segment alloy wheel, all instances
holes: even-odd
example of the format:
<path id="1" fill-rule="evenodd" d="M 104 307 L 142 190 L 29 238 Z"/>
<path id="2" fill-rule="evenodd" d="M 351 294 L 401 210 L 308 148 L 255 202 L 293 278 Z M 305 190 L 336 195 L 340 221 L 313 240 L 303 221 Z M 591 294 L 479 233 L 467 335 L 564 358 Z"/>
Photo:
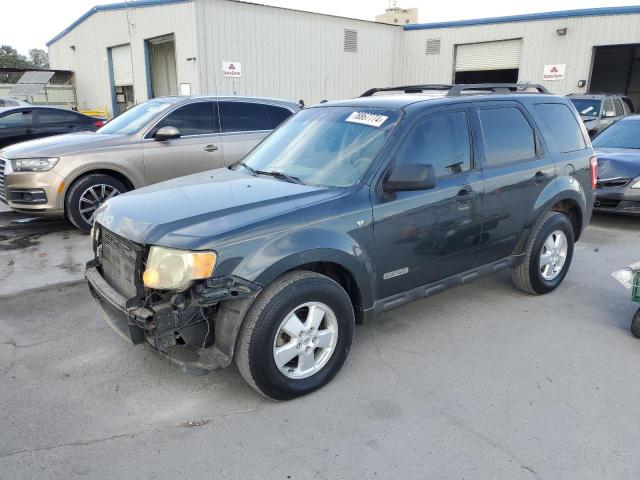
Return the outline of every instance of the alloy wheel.
<path id="1" fill-rule="evenodd" d="M 334 312 L 325 304 L 318 302 L 308 302 L 297 307 L 288 314 L 281 323 L 277 331 L 273 346 L 273 355 L 276 366 L 282 374 L 291 379 L 301 379 L 309 377 L 321 370 L 327 363 L 334 352 L 337 343 L 338 333 L 338 323 Z"/>

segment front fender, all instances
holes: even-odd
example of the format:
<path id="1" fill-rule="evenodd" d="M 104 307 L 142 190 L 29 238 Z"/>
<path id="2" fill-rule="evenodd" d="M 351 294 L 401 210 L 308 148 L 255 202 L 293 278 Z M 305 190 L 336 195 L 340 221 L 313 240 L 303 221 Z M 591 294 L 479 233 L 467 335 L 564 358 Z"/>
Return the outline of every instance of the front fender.
<path id="1" fill-rule="evenodd" d="M 345 226 L 354 224 L 353 220 L 343 217 L 331 220 L 327 225 L 282 232 L 271 237 L 258 239 L 236 247 L 236 251 L 227 251 L 221 252 L 220 258 L 241 259 L 236 265 L 221 265 L 221 269 L 226 272 L 231 266 L 233 274 L 262 286 L 267 285 L 284 273 L 306 264 L 318 262 L 327 262 L 336 264 L 347 270 L 355 281 L 360 291 L 364 310 L 373 306 L 375 289 L 372 259 L 367 252 L 372 252 L 373 238 L 371 220 L 361 227 L 349 231 Z"/>

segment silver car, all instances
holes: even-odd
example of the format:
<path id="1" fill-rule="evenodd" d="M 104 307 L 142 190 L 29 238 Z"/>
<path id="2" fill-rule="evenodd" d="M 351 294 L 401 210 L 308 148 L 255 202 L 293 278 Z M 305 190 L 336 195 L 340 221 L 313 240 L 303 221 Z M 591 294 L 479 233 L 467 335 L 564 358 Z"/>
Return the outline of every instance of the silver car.
<path id="1" fill-rule="evenodd" d="M 106 199 L 130 190 L 176 177 L 229 165 L 240 160 L 277 126 L 301 108 L 297 104 L 282 101 L 243 97 L 162 97 L 139 104 L 110 121 L 96 132 L 69 134 L 21 143 L 0 150 L 0 200 L 15 210 L 35 215 L 59 216 L 66 215 L 75 226 L 86 231 L 90 229 L 95 211 Z"/>
<path id="2" fill-rule="evenodd" d="M 589 94 L 570 94 L 568 97 L 574 105 L 580 115 L 591 138 L 593 138 L 603 130 L 617 121 L 629 115 L 633 115 L 635 110 L 631 100 L 627 97 L 621 94 L 591 93 Z"/>

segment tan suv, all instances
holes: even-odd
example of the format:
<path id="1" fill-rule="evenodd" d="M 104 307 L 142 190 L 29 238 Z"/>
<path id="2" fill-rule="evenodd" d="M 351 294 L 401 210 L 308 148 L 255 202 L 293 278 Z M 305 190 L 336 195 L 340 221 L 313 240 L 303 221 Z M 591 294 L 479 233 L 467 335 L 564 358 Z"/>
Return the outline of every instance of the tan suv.
<path id="1" fill-rule="evenodd" d="M 243 97 L 165 97 L 147 101 L 132 108 L 112 120 L 96 132 L 61 135 L 17 144 L 0 151 L 0 199 L 14 210 L 35 215 L 61 216 L 66 215 L 75 226 L 86 231 L 90 229 L 96 209 L 109 198 L 136 188 L 185 175 L 229 165 L 241 159 L 278 125 L 300 109 L 297 104 L 282 101 Z"/>

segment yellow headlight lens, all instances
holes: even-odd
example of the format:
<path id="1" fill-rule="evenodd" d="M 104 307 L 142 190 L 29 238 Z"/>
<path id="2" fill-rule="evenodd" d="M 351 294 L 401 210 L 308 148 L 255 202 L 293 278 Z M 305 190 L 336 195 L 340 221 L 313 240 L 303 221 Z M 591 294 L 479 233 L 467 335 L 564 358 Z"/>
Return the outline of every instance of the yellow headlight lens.
<path id="1" fill-rule="evenodd" d="M 213 275 L 217 257 L 216 252 L 194 252 L 153 246 L 150 250 L 146 268 L 143 274 L 144 285 L 150 288 L 165 290 L 175 290 L 180 291 L 188 288 L 192 281 L 199 279 L 206 279 Z"/>

